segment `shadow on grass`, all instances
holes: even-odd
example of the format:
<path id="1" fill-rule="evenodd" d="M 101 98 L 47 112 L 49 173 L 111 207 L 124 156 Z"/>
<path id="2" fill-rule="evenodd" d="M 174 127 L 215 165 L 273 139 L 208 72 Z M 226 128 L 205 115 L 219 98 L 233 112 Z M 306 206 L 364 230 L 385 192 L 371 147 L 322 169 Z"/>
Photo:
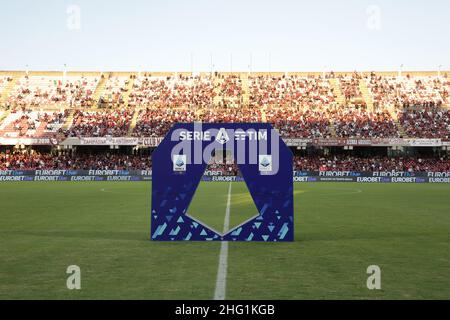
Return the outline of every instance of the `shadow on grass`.
<path id="1" fill-rule="evenodd" d="M 2 231 L 2 235 L 23 236 L 45 237 L 52 238 L 68 238 L 90 240 L 105 240 L 146 242 L 159 243 L 205 243 L 196 241 L 182 241 L 172 242 L 150 241 L 150 232 L 126 231 L 77 231 L 69 230 L 65 231 L 57 230 L 27 231 L 10 231 Z M 428 233 L 406 232 L 364 232 L 341 234 L 311 233 L 303 233 L 295 235 L 294 243 L 304 243 L 322 241 L 326 241 L 373 240 L 406 239 L 407 238 L 433 238 L 441 236 L 448 236 L 448 234 L 442 233 Z M 258 242 L 261 244 L 265 242 Z M 278 245 L 276 242 L 274 245 Z"/>
<path id="2" fill-rule="evenodd" d="M 141 232 L 113 231 L 62 231 L 55 230 L 51 231 L 7 231 L 1 232 L 4 234 L 28 236 L 46 237 L 55 238 L 75 238 L 89 240 L 117 240 L 140 241 L 150 241 L 149 237 L 150 237 L 149 233 Z"/>
<path id="3" fill-rule="evenodd" d="M 21 230 L 14 231 L 8 230 L 10 231 L 2 231 L 2 235 L 23 236 L 54 238 L 80 239 L 85 240 L 101 240 L 124 241 L 136 241 L 141 243 L 146 242 L 153 243 L 154 245 L 159 244 L 167 246 L 173 246 L 182 244 L 187 245 L 197 243 L 195 244 L 214 243 L 221 243 L 216 241 L 150 241 L 150 231 L 146 232 L 130 231 L 77 231 L 69 230 L 65 231 L 55 230 L 29 231 L 19 231 Z"/>
<path id="4" fill-rule="evenodd" d="M 445 233 L 427 232 L 429 233 L 411 232 L 374 232 L 362 231 L 360 232 L 354 232 L 347 234 L 337 234 L 315 233 L 304 233 L 295 236 L 295 241 L 298 242 L 326 241 L 336 241 L 359 240 L 387 240 L 392 239 L 413 238 L 424 237 L 449 236 Z"/>

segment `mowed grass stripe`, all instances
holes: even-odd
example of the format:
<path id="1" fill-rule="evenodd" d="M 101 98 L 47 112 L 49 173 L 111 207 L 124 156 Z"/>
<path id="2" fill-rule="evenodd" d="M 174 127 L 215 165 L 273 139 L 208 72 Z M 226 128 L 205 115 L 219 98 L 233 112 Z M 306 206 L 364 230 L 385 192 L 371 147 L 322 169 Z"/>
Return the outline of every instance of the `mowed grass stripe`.
<path id="1" fill-rule="evenodd" d="M 226 210 L 227 198 L 229 183 L 225 182 L 210 183 L 206 182 L 201 182 L 198 187 L 190 204 L 187 210 L 188 215 L 205 224 L 219 233 L 223 232 L 224 224 L 224 219 Z"/>
<path id="2" fill-rule="evenodd" d="M 227 198 L 229 182 L 201 182 L 198 187 L 193 199 L 190 204 L 187 211 L 190 216 L 200 221 L 216 231 L 222 233 L 230 230 L 251 218 L 258 215 L 258 211 L 248 190 L 245 183 L 232 183 L 233 187 L 231 191 L 230 216 L 228 227 L 224 228 L 224 218 L 226 210 Z"/>
<path id="3" fill-rule="evenodd" d="M 258 210 L 255 205 L 246 185 L 245 182 L 234 182 L 233 185 L 231 201 L 230 214 L 230 223 L 229 228 L 230 230 L 254 217 L 259 214 Z"/>

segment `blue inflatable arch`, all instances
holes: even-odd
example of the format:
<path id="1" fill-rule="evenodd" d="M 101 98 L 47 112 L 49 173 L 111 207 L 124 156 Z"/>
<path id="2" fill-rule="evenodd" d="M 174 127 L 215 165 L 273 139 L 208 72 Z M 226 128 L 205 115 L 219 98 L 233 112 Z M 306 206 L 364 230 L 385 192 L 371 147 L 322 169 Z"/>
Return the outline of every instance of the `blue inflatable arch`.
<path id="1" fill-rule="evenodd" d="M 152 198 L 151 221 L 151 240 L 159 241 L 294 241 L 293 221 L 293 154 L 269 123 L 202 123 L 180 123 L 174 125 L 152 155 Z M 231 150 L 258 211 L 259 215 L 238 226 L 224 234 L 220 234 L 201 222 L 193 219 L 187 213 L 187 209 L 202 178 L 213 151 L 220 149 Z"/>

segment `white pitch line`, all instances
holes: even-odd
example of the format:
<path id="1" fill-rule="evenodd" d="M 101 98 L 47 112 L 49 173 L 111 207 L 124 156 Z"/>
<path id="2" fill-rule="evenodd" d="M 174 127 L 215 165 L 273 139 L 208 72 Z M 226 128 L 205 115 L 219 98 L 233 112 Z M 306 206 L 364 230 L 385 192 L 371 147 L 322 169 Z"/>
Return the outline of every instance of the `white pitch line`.
<path id="1" fill-rule="evenodd" d="M 219 257 L 219 261 L 215 292 L 214 296 L 214 300 L 225 300 L 226 286 L 227 271 L 228 255 L 228 241 L 221 241 L 221 248 Z M 226 233 L 228 231 L 230 219 L 230 210 L 231 188 L 232 185 L 230 181 L 229 185 L 227 203 L 224 221 L 223 233 Z"/>

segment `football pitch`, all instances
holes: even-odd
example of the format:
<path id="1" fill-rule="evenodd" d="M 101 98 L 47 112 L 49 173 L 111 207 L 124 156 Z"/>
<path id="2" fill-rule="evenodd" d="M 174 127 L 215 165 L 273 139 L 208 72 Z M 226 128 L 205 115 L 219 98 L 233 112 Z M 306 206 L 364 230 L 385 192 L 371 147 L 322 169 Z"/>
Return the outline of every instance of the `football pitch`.
<path id="1" fill-rule="evenodd" d="M 450 184 L 419 184 L 295 183 L 295 243 L 257 243 L 231 242 L 228 246 L 225 297 L 232 299 L 450 299 Z M 151 195 L 151 182 L 28 182 L 0 184 L 0 299 L 212 299 L 215 292 L 221 242 L 154 242 L 149 240 Z M 222 232 L 229 197 L 229 221 L 231 228 L 257 213 L 244 184 L 220 182 L 203 182 L 188 212 Z M 369 290 L 366 285 L 368 265 L 378 265 L 381 269 L 381 290 Z M 81 290 L 67 290 L 68 265 L 78 265 L 81 269 Z"/>

